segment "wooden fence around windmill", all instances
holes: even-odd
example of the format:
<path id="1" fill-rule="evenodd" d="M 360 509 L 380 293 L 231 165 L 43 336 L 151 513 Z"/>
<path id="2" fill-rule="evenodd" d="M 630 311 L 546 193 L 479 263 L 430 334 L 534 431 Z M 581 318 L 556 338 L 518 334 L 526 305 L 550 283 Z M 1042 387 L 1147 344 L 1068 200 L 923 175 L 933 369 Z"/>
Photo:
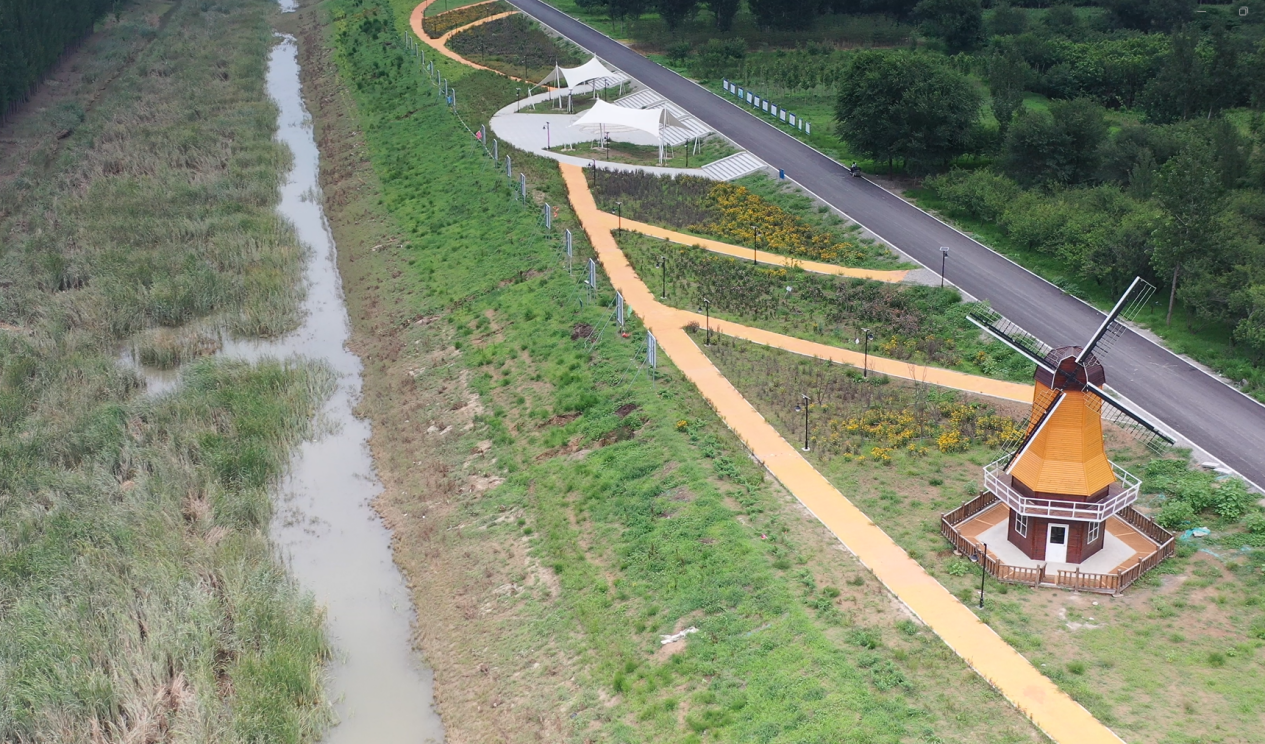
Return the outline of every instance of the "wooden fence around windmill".
<path id="1" fill-rule="evenodd" d="M 1175 536 L 1130 506 L 1118 512 L 1116 516 L 1156 543 L 1158 549 L 1130 568 L 1109 574 L 1083 572 L 1079 570 L 1047 572 L 1044 564 L 1035 568 L 1006 565 L 991 555 L 983 556 L 984 570 L 998 581 L 1037 587 L 1059 588 L 1118 595 L 1143 575 L 1175 552 Z M 998 503 L 997 497 L 984 491 L 977 497 L 943 516 L 941 520 L 941 533 L 962 555 L 971 556 L 979 551 L 979 547 L 959 533 L 958 526 Z"/>

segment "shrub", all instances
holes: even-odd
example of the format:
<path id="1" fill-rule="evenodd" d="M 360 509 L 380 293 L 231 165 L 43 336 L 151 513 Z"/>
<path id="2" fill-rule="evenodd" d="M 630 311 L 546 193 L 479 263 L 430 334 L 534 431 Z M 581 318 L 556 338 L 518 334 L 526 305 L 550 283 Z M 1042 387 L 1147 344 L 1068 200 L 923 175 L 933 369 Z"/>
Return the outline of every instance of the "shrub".
<path id="1" fill-rule="evenodd" d="M 1233 478 L 1221 482 L 1214 492 L 1213 499 L 1213 508 L 1220 517 L 1229 520 L 1239 520 L 1251 505 L 1252 501 L 1251 495 L 1248 491 L 1245 483 L 1241 479 Z"/>
<path id="2" fill-rule="evenodd" d="M 1245 525 L 1249 533 L 1256 535 L 1265 535 L 1265 513 L 1257 511 L 1249 515 L 1245 521 Z"/>
<path id="3" fill-rule="evenodd" d="M 1183 530 L 1192 526 L 1196 519 L 1196 512 L 1188 502 L 1170 498 L 1164 505 L 1156 516 L 1156 522 L 1166 529 L 1173 530 Z"/>
<path id="4" fill-rule="evenodd" d="M 952 209 L 980 219 L 996 222 L 1022 191 L 1018 185 L 1006 176 L 985 170 L 970 171 L 954 170 L 947 174 L 927 179 L 926 186 L 931 189 Z"/>

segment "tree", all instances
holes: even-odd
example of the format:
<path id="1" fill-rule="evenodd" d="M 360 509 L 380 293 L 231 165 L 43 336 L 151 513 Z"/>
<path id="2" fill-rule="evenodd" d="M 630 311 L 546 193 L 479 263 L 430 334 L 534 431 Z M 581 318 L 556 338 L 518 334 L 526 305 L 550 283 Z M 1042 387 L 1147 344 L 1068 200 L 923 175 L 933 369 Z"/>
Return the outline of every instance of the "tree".
<path id="1" fill-rule="evenodd" d="M 1228 34 L 1222 25 L 1215 25 L 1208 41 L 1213 51 L 1205 66 L 1205 77 L 1208 88 L 1204 103 L 1211 115 L 1223 110 L 1247 104 L 1250 100 L 1250 81 L 1254 74 L 1245 62 L 1250 57 L 1244 36 Z M 1257 72 L 1255 77 L 1263 77 Z"/>
<path id="2" fill-rule="evenodd" d="M 1265 358 L 1265 284 L 1250 286 L 1238 296 L 1238 306 L 1245 316 L 1236 325 L 1233 334 L 1235 340 L 1247 347 L 1257 362 Z"/>
<path id="3" fill-rule="evenodd" d="M 993 13 L 988 25 L 990 33 L 997 36 L 1016 35 L 1024 33 L 1028 27 L 1027 14 L 1022 10 L 1013 7 L 1005 2 L 994 3 Z"/>
<path id="4" fill-rule="evenodd" d="M 730 31 L 733 21 L 740 7 L 741 0 L 704 0 L 705 7 L 714 15 L 716 28 L 721 31 Z"/>
<path id="5" fill-rule="evenodd" d="M 942 165 L 969 150 L 972 130 L 978 120 L 981 98 L 970 81 L 940 58 L 905 51 L 889 52 L 871 50 L 858 53 L 852 57 L 842 77 L 837 109 L 837 126 L 841 137 L 857 151 L 891 165 L 897 157 L 916 167 Z"/>
<path id="6" fill-rule="evenodd" d="M 748 5 L 760 26 L 787 29 L 800 29 L 808 27 L 820 12 L 820 0 L 748 0 Z"/>
<path id="7" fill-rule="evenodd" d="M 1072 5 L 1064 3 L 1060 3 L 1050 8 L 1043 19 L 1043 24 L 1053 35 L 1061 35 L 1071 39 L 1080 39 L 1084 30 L 1083 24 Z"/>
<path id="8" fill-rule="evenodd" d="M 1156 232 L 1156 246 L 1153 255 L 1153 264 L 1158 272 L 1171 276 L 1170 294 L 1166 324 L 1170 324 L 1180 279 L 1184 266 L 1195 258 L 1210 240 L 1224 199 L 1223 187 L 1215 166 L 1214 155 L 1207 143 L 1192 137 L 1181 151 L 1164 165 L 1160 173 L 1154 197 L 1162 212 L 1161 226 Z"/>
<path id="9" fill-rule="evenodd" d="M 1070 184 L 1088 181 L 1096 176 L 1108 131 L 1102 107 L 1088 99 L 1079 99 L 1072 101 L 1054 101 L 1048 111 L 1021 110 L 1007 134 L 1004 146 L 1007 169 L 1016 180 L 1028 184 Z"/>
<path id="10" fill-rule="evenodd" d="M 1185 119 L 1202 110 L 1202 105 L 1208 90 L 1204 64 L 1197 51 L 1198 37 L 1194 30 L 1186 29 L 1172 34 L 1170 53 L 1164 58 L 1159 74 L 1147 84 L 1141 97 L 1141 104 L 1149 120 L 1159 123 L 1166 123 Z"/>
<path id="11" fill-rule="evenodd" d="M 915 16 L 921 21 L 924 32 L 943 41 L 951 54 L 973 49 L 979 46 L 985 39 L 982 8 L 980 0 L 921 0 L 915 8 Z"/>
<path id="12" fill-rule="evenodd" d="M 1106 4 L 1112 24 L 1120 28 L 1148 31 L 1168 32 L 1193 19 L 1196 4 L 1195 0 L 1109 0 Z"/>
<path id="13" fill-rule="evenodd" d="M 682 22 L 692 18 L 697 11 L 698 5 L 698 0 L 655 0 L 655 7 L 669 28 L 673 30 L 679 27 Z"/>
<path id="14" fill-rule="evenodd" d="M 691 73 L 699 78 L 715 78 L 725 76 L 740 76 L 746 52 L 746 46 L 742 39 L 734 39 L 724 40 L 712 38 L 698 50 L 690 67 Z"/>
<path id="15" fill-rule="evenodd" d="M 987 78 L 990 90 L 992 111 L 999 124 L 1000 133 L 1004 137 L 1017 110 L 1022 106 L 1025 87 L 1032 70 L 1017 52 L 1011 50 L 990 56 L 987 73 Z"/>

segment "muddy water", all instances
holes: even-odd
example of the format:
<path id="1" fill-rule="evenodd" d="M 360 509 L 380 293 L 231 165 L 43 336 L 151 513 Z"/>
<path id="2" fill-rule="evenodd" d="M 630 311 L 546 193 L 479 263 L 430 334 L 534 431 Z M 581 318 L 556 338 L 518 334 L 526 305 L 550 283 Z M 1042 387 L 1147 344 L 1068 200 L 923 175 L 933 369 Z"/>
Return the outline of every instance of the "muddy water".
<path id="1" fill-rule="evenodd" d="M 266 79 L 267 91 L 279 109 L 277 138 L 293 152 L 293 167 L 280 190 L 278 212 L 293 224 L 306 251 L 304 321 L 297 331 L 277 340 L 235 340 L 223 334 L 220 356 L 249 360 L 298 357 L 321 360 L 338 374 L 338 388 L 320 412 L 316 438 L 299 446 L 278 494 L 272 537 L 297 579 L 327 609 L 327 627 L 336 655 L 329 668 L 329 694 L 340 721 L 323 740 L 331 744 L 419 744 L 444 741 L 444 728 L 433 708 L 433 677 L 412 648 L 412 601 L 391 553 L 389 533 L 369 503 L 382 491 L 367 444 L 372 427 L 352 412 L 362 388 L 361 361 L 344 347 L 351 333 L 336 262 L 336 247 L 322 208 L 319 184 L 319 152 L 314 139 L 311 119 L 302 99 L 295 38 L 280 35 L 270 55 Z M 135 369 L 146 379 L 148 395 L 161 395 L 179 386 L 179 373 L 142 366 L 131 349 L 122 349 L 119 362 Z"/>
<path id="2" fill-rule="evenodd" d="M 381 490 L 367 445 L 371 425 L 352 413 L 361 390 L 361 360 L 345 348 L 350 328 L 336 265 L 336 248 L 321 206 L 318 178 L 319 160 L 311 119 L 302 100 L 295 39 L 286 35 L 270 54 L 266 88 L 280 110 L 277 137 L 293 151 L 294 165 L 281 189 L 279 212 L 294 224 L 308 255 L 304 326 L 277 342 L 225 342 L 224 356 L 251 359 L 297 355 L 322 360 L 340 375 L 337 390 L 324 408 L 322 434 L 299 448 L 283 486 L 273 535 L 299 581 L 328 609 L 328 629 L 338 655 L 331 665 L 330 694 L 341 722 L 324 739 L 333 744 L 442 742 L 443 727 L 433 708 L 432 676 L 412 649 L 411 599 L 391 554 L 389 533 L 369 504 Z"/>

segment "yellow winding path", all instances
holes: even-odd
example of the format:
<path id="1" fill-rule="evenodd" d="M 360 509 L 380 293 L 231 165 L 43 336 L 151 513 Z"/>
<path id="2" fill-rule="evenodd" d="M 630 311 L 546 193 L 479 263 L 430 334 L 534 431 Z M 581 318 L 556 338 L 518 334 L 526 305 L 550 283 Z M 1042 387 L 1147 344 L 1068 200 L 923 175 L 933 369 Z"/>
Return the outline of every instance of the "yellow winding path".
<path id="1" fill-rule="evenodd" d="M 761 463 L 873 572 L 875 576 L 962 658 L 1053 740 L 1062 744 L 1122 744 L 1122 740 L 1061 690 L 963 605 L 819 473 L 749 403 L 699 349 L 682 326 L 699 316 L 662 305 L 637 275 L 614 240 L 610 216 L 598 211 L 581 167 L 560 164 L 572 204 L 613 286 L 636 311 L 659 345 Z M 979 387 L 1007 386 L 1004 398 L 1018 393 L 1009 384 L 989 380 L 976 383 Z M 919 379 L 948 371 L 913 368 Z M 857 353 L 836 349 L 831 352 L 844 361 Z M 779 346 L 808 344 L 779 336 Z M 744 328 L 752 336 L 768 333 Z M 872 368 L 880 370 L 880 360 L 874 359 Z M 882 360 L 909 369 L 912 365 Z M 733 323 L 725 331 L 735 335 Z"/>
<path id="2" fill-rule="evenodd" d="M 446 43 L 455 34 L 486 23 L 517 13 L 519 11 L 510 11 L 481 19 L 462 27 L 452 30 L 437 39 L 429 36 L 424 29 L 423 20 L 426 8 L 439 0 L 425 0 L 414 9 L 410 17 L 410 25 L 414 33 L 425 43 L 446 57 L 459 63 L 475 69 L 491 71 L 521 82 L 532 84 L 533 81 L 525 80 L 473 62 L 447 48 Z M 486 0 L 491 3 L 496 0 Z M 475 3 L 481 5 L 486 3 Z"/>
<path id="3" fill-rule="evenodd" d="M 812 273 L 861 278 L 890 283 L 897 283 L 903 280 L 909 272 L 905 270 L 876 270 L 852 268 L 812 261 L 797 259 L 779 254 L 770 253 L 678 232 L 623 217 L 621 229 L 663 239 L 676 244 L 700 247 L 710 252 L 746 259 L 754 257 L 760 264 L 799 268 Z M 608 221 L 618 221 L 617 216 L 602 212 Z"/>

